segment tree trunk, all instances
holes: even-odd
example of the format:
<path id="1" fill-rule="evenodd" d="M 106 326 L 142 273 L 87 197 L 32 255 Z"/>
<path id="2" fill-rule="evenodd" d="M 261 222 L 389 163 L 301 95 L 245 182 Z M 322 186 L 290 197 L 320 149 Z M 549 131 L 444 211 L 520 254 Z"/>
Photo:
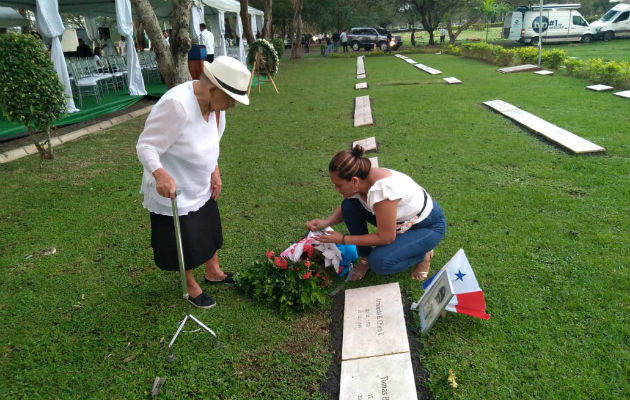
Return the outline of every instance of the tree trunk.
<path id="1" fill-rule="evenodd" d="M 456 39 L 459 35 L 463 31 L 467 29 L 474 24 L 480 20 L 480 16 L 475 17 L 469 17 L 464 24 L 460 24 L 455 32 L 452 31 L 452 20 L 447 21 L 447 29 L 449 36 L 449 44 L 454 44 Z"/>
<path id="2" fill-rule="evenodd" d="M 265 38 L 272 39 L 272 4 L 273 0 L 265 0 L 264 21 L 264 25 L 262 33 L 262 37 Z"/>
<path id="3" fill-rule="evenodd" d="M 255 39 L 252 33 L 251 27 L 251 23 L 249 18 L 248 9 L 248 0 L 240 0 L 240 17 L 242 22 L 243 28 L 243 32 L 246 40 L 248 44 L 251 44 Z"/>
<path id="4" fill-rule="evenodd" d="M 291 44 L 292 42 L 291 51 L 291 59 L 296 60 L 300 58 L 299 54 L 299 50 L 301 45 L 301 39 L 302 19 L 301 17 L 303 4 L 303 0 L 291 0 L 293 7 L 293 14 Z"/>
<path id="5" fill-rule="evenodd" d="M 136 18 L 142 25 L 152 43 L 152 48 L 155 53 L 158 69 L 166 84 L 170 88 L 184 82 L 191 80 L 188 64 L 188 52 L 191 46 L 191 41 L 189 33 L 189 16 L 191 4 L 191 0 L 173 0 L 173 15 L 172 19 L 173 33 L 170 38 L 170 48 L 164 39 L 158 20 L 148 0 L 132 0 Z M 136 37 L 142 36 L 142 31 L 136 31 Z"/>

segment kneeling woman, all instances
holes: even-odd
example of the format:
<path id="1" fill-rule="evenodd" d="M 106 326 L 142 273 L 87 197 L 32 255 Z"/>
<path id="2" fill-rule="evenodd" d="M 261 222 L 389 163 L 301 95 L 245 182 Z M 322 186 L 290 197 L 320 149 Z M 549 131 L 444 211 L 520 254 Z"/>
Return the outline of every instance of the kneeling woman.
<path id="1" fill-rule="evenodd" d="M 437 203 L 429 194 L 410 177 L 400 172 L 382 168 L 371 168 L 371 162 L 363 156 L 363 148 L 356 145 L 352 151 L 341 151 L 334 156 L 329 165 L 330 178 L 336 189 L 344 198 L 340 206 L 327 218 L 310 220 L 306 224 L 307 228 L 313 231 L 344 222 L 350 234 L 346 235 L 336 232 L 316 237 L 321 242 L 357 245 L 360 261 L 349 280 L 361 280 L 369 269 L 379 275 L 393 274 L 414 266 L 410 276 L 414 279 L 423 280 L 427 278 L 434 249 L 444 236 L 446 229 L 446 223 L 443 211 Z M 376 233 L 368 233 L 368 222 L 377 227 Z"/>

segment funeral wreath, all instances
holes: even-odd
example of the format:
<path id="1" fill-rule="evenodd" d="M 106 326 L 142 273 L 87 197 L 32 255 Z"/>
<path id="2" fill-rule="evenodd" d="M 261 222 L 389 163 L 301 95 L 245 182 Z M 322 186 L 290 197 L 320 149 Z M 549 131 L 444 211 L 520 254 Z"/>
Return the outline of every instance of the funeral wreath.
<path id="1" fill-rule="evenodd" d="M 274 75 L 278 72 L 279 60 L 278 54 L 271 43 L 264 39 L 257 39 L 249 45 L 247 60 L 248 64 L 254 66 L 256 59 L 256 54 L 260 53 L 259 59 L 262 63 L 257 66 L 258 71 L 251 71 L 254 72 L 258 72 L 262 74 L 271 73 L 269 74 Z"/>

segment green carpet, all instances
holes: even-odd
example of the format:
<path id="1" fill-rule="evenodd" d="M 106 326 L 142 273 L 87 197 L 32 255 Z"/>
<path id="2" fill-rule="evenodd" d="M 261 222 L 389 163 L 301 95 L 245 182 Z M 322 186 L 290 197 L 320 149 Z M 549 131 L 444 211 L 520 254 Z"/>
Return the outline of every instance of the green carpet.
<path id="1" fill-rule="evenodd" d="M 53 126 L 58 127 L 72 124 L 92 119 L 111 113 L 122 110 L 133 105 L 144 98 L 144 96 L 130 96 L 124 93 L 120 93 L 116 94 L 112 93 L 103 97 L 98 105 L 93 98 L 86 98 L 81 107 L 75 102 L 80 111 L 70 114 L 66 114 L 52 124 Z M 0 115 L 0 141 L 23 136 L 27 133 L 26 129 L 24 125 L 8 121 L 3 115 Z M 145 86 L 149 97 L 159 97 L 167 90 L 166 85 L 162 84 L 150 84 Z"/>

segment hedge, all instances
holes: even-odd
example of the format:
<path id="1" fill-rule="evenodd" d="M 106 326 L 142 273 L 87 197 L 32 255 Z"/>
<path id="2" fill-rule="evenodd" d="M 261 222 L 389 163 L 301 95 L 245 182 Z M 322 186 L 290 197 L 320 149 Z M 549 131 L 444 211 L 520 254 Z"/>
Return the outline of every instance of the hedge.
<path id="1" fill-rule="evenodd" d="M 564 66 L 570 75 L 586 79 L 593 83 L 607 84 L 624 89 L 630 89 L 630 66 L 629 62 L 604 61 L 598 58 L 585 61 L 574 59 L 567 57 L 565 51 L 556 49 L 542 51 L 541 59 L 543 67 L 556 70 Z M 500 66 L 505 66 L 525 64 L 538 64 L 538 48 L 529 46 L 506 49 L 501 46 L 483 43 L 466 43 L 458 46 L 450 45 L 443 50 L 444 53 L 476 59 Z"/>

